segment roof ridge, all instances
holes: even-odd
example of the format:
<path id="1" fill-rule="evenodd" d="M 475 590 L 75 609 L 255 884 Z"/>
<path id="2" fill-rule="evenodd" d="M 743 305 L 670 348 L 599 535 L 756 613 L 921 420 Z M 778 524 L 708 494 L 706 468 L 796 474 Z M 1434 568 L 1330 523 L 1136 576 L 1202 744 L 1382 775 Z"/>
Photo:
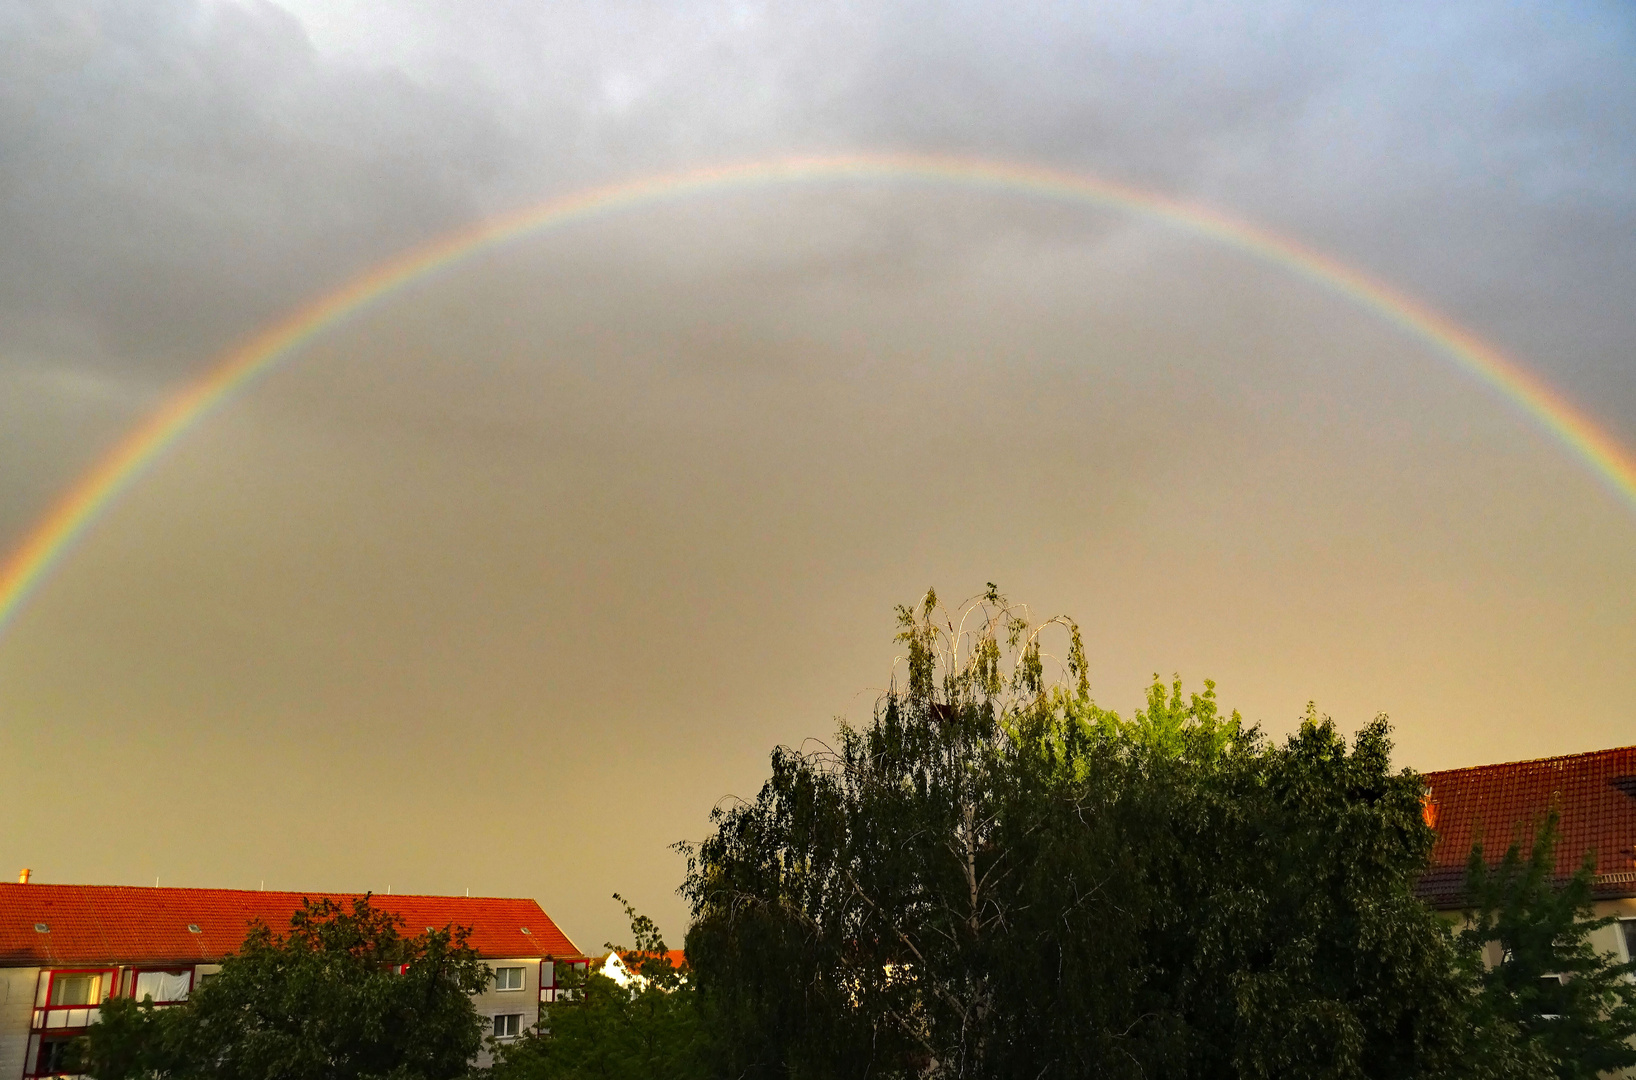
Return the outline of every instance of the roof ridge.
<path id="1" fill-rule="evenodd" d="M 508 896 L 477 896 L 445 894 L 387 893 L 368 890 L 352 891 L 285 889 L 247 889 L 208 887 L 131 885 L 127 884 L 92 884 L 57 882 L 43 882 L 33 880 L 27 883 L 0 880 L 0 887 L 24 888 L 32 890 L 52 889 L 101 890 L 131 890 L 146 893 L 185 893 L 240 894 L 255 896 L 354 897 L 370 896 L 377 899 L 493 900 L 537 902 L 536 898 Z"/>
<path id="2" fill-rule="evenodd" d="M 1620 753 L 1636 751 L 1636 745 L 1631 745 L 1584 752 L 1505 762 L 1489 763 L 1424 772 L 1419 775 L 1425 777 L 1483 770 L 1566 761 L 1577 759 L 1602 757 Z"/>

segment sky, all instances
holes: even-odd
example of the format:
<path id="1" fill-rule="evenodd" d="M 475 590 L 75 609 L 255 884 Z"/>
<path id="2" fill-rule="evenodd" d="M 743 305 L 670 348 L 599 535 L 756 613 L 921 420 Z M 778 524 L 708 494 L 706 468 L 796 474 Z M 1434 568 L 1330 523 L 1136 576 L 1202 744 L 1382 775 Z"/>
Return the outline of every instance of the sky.
<path id="1" fill-rule="evenodd" d="M 626 938 L 618 890 L 681 942 L 680 841 L 701 838 L 720 799 L 754 795 L 774 745 L 830 736 L 839 717 L 864 720 L 893 670 L 893 608 L 932 587 L 957 600 L 992 582 L 1036 612 L 1080 621 L 1099 702 L 1129 711 L 1154 675 L 1216 681 L 1222 702 L 1278 737 L 1314 702 L 1346 730 L 1388 713 L 1401 765 L 1427 770 L 1628 745 L 1636 717 L 1636 509 L 1517 406 L 1398 324 L 1263 259 L 1131 214 L 996 191 L 841 180 L 655 200 L 487 250 L 364 306 L 188 432 L 92 525 L 0 634 L 0 782 L 10 791 L 0 862 L 44 881 L 533 896 L 588 951 Z M 9 551 L 123 435 L 242 341 L 397 254 L 541 200 L 670 170 L 800 154 L 954 154 L 1092 175 L 1206 207 L 1292 239 L 1392 286 L 1500 348 L 1629 448 L 1636 432 L 1636 12 L 1627 4 L 753 3 L 24 2 L 0 6 L 0 545 Z"/>

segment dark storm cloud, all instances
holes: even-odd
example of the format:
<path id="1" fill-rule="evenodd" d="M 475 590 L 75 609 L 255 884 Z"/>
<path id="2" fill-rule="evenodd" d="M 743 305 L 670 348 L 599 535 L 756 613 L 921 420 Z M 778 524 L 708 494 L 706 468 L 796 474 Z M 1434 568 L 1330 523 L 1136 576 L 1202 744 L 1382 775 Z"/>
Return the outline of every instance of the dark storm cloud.
<path id="1" fill-rule="evenodd" d="M 975 5 L 902 7 L 861 77 L 861 129 L 878 141 L 1021 155 L 1085 168 L 1202 201 L 1286 231 L 1382 275 L 1462 318 L 1560 380 L 1614 428 L 1636 439 L 1636 369 L 1629 350 L 1636 319 L 1624 297 L 1636 270 L 1636 80 L 1636 13 L 1617 5 L 1321 5 L 1103 6 Z"/>
<path id="2" fill-rule="evenodd" d="M 502 204 L 611 176 L 752 154 L 862 147 L 979 153 L 1082 168 L 1204 202 L 1283 230 L 1417 293 L 1547 372 L 1612 428 L 1636 440 L 1636 312 L 1627 301 L 1636 266 L 1636 11 L 1621 3 L 1427 4 L 885 3 L 493 4 L 474 19 L 467 8 L 410 4 L 384 16 L 377 7 L 293 2 L 324 45 L 356 62 L 392 63 L 435 85 L 482 86 L 516 138 L 515 167 L 490 189 Z"/>
<path id="3" fill-rule="evenodd" d="M 361 266 L 463 220 L 566 188 L 658 168 L 753 154 L 867 147 L 965 152 L 1051 161 L 1201 199 L 1302 235 L 1450 307 L 1600 401 L 1607 421 L 1636 435 L 1636 392 L 1623 343 L 1636 333 L 1622 286 L 1636 276 L 1636 129 L 1636 17 L 1626 5 L 1294 5 L 810 3 L 370 5 L 162 0 L 138 5 L 44 0 L 14 8 L 4 27 L 7 74 L 0 100 L 0 171 L 7 211 L 0 219 L 0 347 L 12 355 L 95 353 L 163 380 L 189 369 L 205 353 Z"/>
<path id="4" fill-rule="evenodd" d="M 94 363 L 139 381 L 173 379 L 193 369 L 211 351 L 343 274 L 474 214 L 471 186 L 497 166 L 499 149 L 482 103 L 431 90 L 389 70 L 368 72 L 319 58 L 298 20 L 271 4 L 221 5 L 179 0 L 96 4 L 41 1 L 11 7 L 3 25 L 5 78 L 0 81 L 0 189 L 6 194 L 0 229 L 0 352 L 10 357 L 54 355 L 75 363 Z"/>

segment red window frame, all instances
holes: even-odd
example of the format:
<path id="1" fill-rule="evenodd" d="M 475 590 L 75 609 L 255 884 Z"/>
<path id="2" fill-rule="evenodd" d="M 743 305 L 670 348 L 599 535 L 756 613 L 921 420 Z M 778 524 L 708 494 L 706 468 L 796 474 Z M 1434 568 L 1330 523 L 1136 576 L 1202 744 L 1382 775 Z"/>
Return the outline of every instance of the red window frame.
<path id="1" fill-rule="evenodd" d="M 128 986 L 122 986 L 121 996 L 140 1001 L 136 994 L 139 976 L 145 974 L 187 975 L 188 983 L 185 997 L 166 1001 L 154 1001 L 155 1006 L 177 1004 L 187 999 L 195 989 L 198 978 L 195 967 L 185 965 L 178 967 L 135 967 L 125 969 L 123 980 L 128 980 Z"/>
<path id="2" fill-rule="evenodd" d="M 117 991 L 119 969 L 102 967 L 83 968 L 45 969 L 40 972 L 41 983 L 37 989 L 30 1030 L 43 1030 L 50 1026 L 45 1021 L 49 1014 L 78 1009 L 97 1009 Z M 59 978 L 85 975 L 101 976 L 95 999 L 83 1004 L 51 1004 Z"/>
<path id="3" fill-rule="evenodd" d="M 539 968 L 537 982 L 539 989 L 539 1001 L 544 1002 L 555 1001 L 557 985 L 555 963 L 553 959 L 546 958 L 539 961 Z"/>
<path id="4" fill-rule="evenodd" d="M 583 974 L 588 970 L 589 962 L 584 960 L 561 960 L 548 957 L 540 960 L 539 983 L 539 998 L 542 1003 L 571 1000 L 570 996 L 563 996 L 566 992 L 562 990 L 557 978 L 557 964 L 567 964 Z M 548 979 L 546 972 L 546 965 L 551 965 L 551 972 Z"/>
<path id="5" fill-rule="evenodd" d="M 83 1032 L 66 1030 L 50 1033 L 35 1033 L 31 1035 L 24 1064 L 23 1078 L 34 1078 L 57 1077 L 71 1075 L 61 1071 L 48 1069 L 44 1059 L 52 1045 L 65 1045 Z"/>
<path id="6" fill-rule="evenodd" d="M 25 1054 L 23 1077 L 27 1080 L 31 1078 L 66 1075 L 59 1072 L 41 1071 L 42 1056 L 51 1044 L 69 1040 L 85 1032 L 89 1026 L 91 1013 L 97 1012 L 108 999 L 119 992 L 121 972 L 119 968 L 99 967 L 76 967 L 57 969 L 44 969 L 39 973 L 35 999 L 30 1020 L 29 1036 Z M 93 1000 L 83 1004 L 53 1005 L 51 1001 L 60 978 L 70 976 L 99 976 L 100 980 Z M 70 1016 L 75 1010 L 86 1013 L 86 1023 L 52 1025 L 51 1020 L 59 1016 Z"/>

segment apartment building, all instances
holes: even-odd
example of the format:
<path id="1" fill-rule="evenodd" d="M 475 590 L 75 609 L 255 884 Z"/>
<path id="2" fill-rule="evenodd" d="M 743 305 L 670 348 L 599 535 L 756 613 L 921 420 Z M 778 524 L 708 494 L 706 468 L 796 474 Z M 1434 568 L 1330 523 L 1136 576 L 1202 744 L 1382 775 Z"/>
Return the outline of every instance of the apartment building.
<path id="1" fill-rule="evenodd" d="M 1560 837 L 1555 856 L 1555 875 L 1563 881 L 1574 873 L 1589 854 L 1594 860 L 1593 892 L 1597 916 L 1614 916 L 1618 921 L 1600 931 L 1593 942 L 1603 951 L 1629 961 L 1636 953 L 1636 745 L 1574 755 L 1426 773 L 1428 791 L 1425 813 L 1438 835 L 1430 871 L 1421 882 L 1420 893 L 1436 907 L 1453 914 L 1463 907 L 1467 860 L 1475 840 L 1481 838 L 1487 859 L 1497 862 L 1515 838 L 1530 845 L 1535 828 L 1553 807 L 1560 814 Z"/>
<path id="2" fill-rule="evenodd" d="M 67 1043 L 97 1020 L 100 1004 L 114 995 L 178 1002 L 219 969 L 222 958 L 238 949 L 251 922 L 258 919 L 278 931 L 305 899 L 353 900 L 352 894 L 33 884 L 0 882 L 0 1080 L 57 1076 Z M 558 964 L 587 962 L 583 955 L 533 899 L 375 895 L 370 903 L 403 919 L 407 934 L 451 925 L 471 927 L 471 944 L 495 974 L 488 987 L 473 1000 L 497 1039 L 515 1038 L 537 1022 L 539 1002 L 556 999 Z"/>

